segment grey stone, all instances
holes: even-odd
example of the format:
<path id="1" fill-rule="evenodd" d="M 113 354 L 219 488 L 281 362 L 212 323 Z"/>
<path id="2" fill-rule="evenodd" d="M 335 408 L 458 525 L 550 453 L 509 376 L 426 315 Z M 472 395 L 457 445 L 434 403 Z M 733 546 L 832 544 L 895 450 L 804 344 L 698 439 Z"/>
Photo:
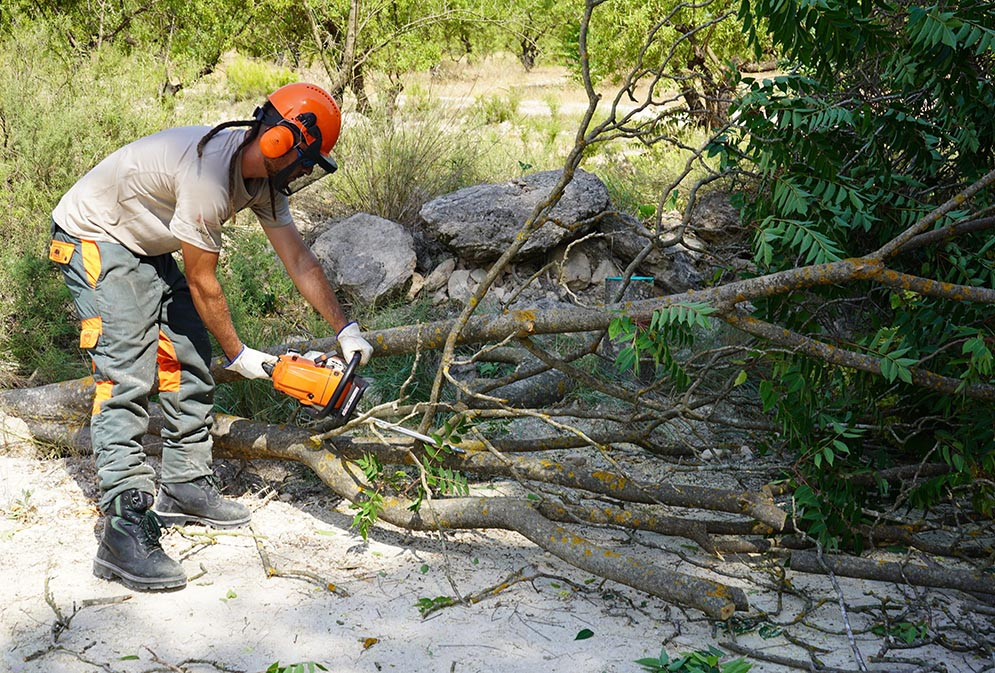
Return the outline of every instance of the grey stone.
<path id="1" fill-rule="evenodd" d="M 669 293 L 676 293 L 703 286 L 703 275 L 696 269 L 694 255 L 684 247 L 679 245 L 661 249 L 653 249 L 639 266 L 638 270 L 643 275 L 652 276 L 656 285 Z M 615 259 L 632 260 L 640 253 L 650 240 L 637 230 L 641 225 L 633 216 L 623 213 L 619 213 L 603 218 L 600 230 L 605 233 Z"/>
<path id="2" fill-rule="evenodd" d="M 450 257 L 438 264 L 425 280 L 425 289 L 429 292 L 433 292 L 447 285 L 450 276 L 455 269 L 456 265 L 456 259 Z"/>
<path id="3" fill-rule="evenodd" d="M 373 215 L 358 213 L 330 227 L 316 239 L 312 249 L 333 286 L 339 289 L 355 303 L 370 304 L 401 291 L 412 277 L 416 262 L 412 236 L 399 224 Z"/>
<path id="4" fill-rule="evenodd" d="M 744 229 L 741 225 L 739 211 L 732 205 L 729 194 L 721 191 L 711 191 L 703 195 L 698 201 L 693 208 L 690 222 L 691 228 L 697 237 L 709 243 L 725 243 L 738 240 L 742 237 Z"/>
<path id="5" fill-rule="evenodd" d="M 463 259 L 474 262 L 495 260 L 509 247 L 536 206 L 547 198 L 561 177 L 561 171 L 546 171 L 503 183 L 476 185 L 435 199 L 424 205 L 420 212 L 425 229 Z M 560 242 L 584 233 L 590 226 L 582 226 L 572 230 L 565 228 L 601 213 L 609 206 L 610 201 L 606 186 L 595 175 L 579 169 L 550 216 L 564 226 L 549 221 L 531 235 L 515 259 L 537 255 L 556 246 Z"/>
<path id="6" fill-rule="evenodd" d="M 465 303 L 472 294 L 475 285 L 470 276 L 471 271 L 464 269 L 453 271 L 448 280 L 447 290 L 449 298 L 457 302 Z"/>

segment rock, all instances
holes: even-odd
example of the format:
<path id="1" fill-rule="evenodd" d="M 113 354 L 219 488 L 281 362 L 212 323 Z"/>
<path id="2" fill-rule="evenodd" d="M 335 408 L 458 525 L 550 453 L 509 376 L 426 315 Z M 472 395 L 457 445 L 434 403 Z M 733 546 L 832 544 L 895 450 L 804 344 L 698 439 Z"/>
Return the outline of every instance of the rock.
<path id="1" fill-rule="evenodd" d="M 704 280 L 702 274 L 697 270 L 693 253 L 683 246 L 677 245 L 660 250 L 656 249 L 652 250 L 639 266 L 639 272 L 644 275 L 653 277 L 655 284 L 669 293 L 677 293 L 702 286 Z M 639 221 L 624 212 L 603 218 L 601 229 L 606 235 L 615 258 L 626 260 L 634 259 L 650 240 L 638 231 Z"/>
<path id="2" fill-rule="evenodd" d="M 704 194 L 698 201 L 693 208 L 690 222 L 691 228 L 697 237 L 706 242 L 713 244 L 726 243 L 736 241 L 742 237 L 744 229 L 741 225 L 740 212 L 732 205 L 729 193 L 718 191 L 711 191 Z"/>
<path id="3" fill-rule="evenodd" d="M 447 288 L 448 296 L 452 300 L 464 303 L 469 299 L 473 292 L 475 285 L 470 277 L 470 271 L 465 269 L 462 269 L 453 271 L 448 280 Z"/>
<path id="4" fill-rule="evenodd" d="M 354 303 L 371 304 L 402 290 L 412 276 L 416 262 L 412 236 L 399 224 L 373 215 L 358 213 L 332 226 L 319 236 L 312 249 L 333 285 L 344 292 Z"/>
<path id="5" fill-rule="evenodd" d="M 425 289 L 429 292 L 434 292 L 447 284 L 450 276 L 455 269 L 456 265 L 456 259 L 450 257 L 441 262 L 428 276 L 425 280 Z"/>
<path id="6" fill-rule="evenodd" d="M 591 264 L 587 255 L 582 251 L 574 248 L 564 262 L 561 268 L 560 277 L 560 281 L 565 283 L 570 290 L 579 291 L 584 289 L 590 285 L 592 273 Z"/>
<path id="7" fill-rule="evenodd" d="M 476 185 L 435 199 L 424 205 L 420 212 L 426 230 L 443 243 L 461 259 L 479 263 L 496 259 L 509 247 L 537 204 L 546 199 L 561 177 L 561 171 L 546 171 L 503 183 Z M 573 180 L 566 188 L 562 198 L 550 215 L 564 226 L 548 222 L 533 233 L 515 259 L 539 254 L 554 247 L 562 241 L 583 234 L 590 227 L 580 227 L 571 231 L 565 228 L 605 211 L 610 202 L 606 187 L 596 175 L 577 169 Z"/>
<path id="8" fill-rule="evenodd" d="M 615 264 L 609 259 L 602 259 L 597 266 L 592 272 L 590 281 L 592 285 L 604 286 L 606 279 L 610 277 L 615 277 L 621 275 L 621 272 Z"/>
<path id="9" fill-rule="evenodd" d="M 477 268 L 472 270 L 470 274 L 470 278 L 476 283 L 481 283 L 487 276 L 488 270 L 481 268 Z"/>
<path id="10" fill-rule="evenodd" d="M 424 286 L 425 282 L 424 276 L 414 271 L 411 278 L 411 285 L 407 293 L 407 299 L 410 300 L 416 298 Z"/>

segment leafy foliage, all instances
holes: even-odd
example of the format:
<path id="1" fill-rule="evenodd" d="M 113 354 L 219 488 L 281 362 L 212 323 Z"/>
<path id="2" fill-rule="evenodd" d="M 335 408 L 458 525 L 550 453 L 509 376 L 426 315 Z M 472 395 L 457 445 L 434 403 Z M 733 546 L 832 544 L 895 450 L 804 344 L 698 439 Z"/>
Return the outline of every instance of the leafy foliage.
<path id="1" fill-rule="evenodd" d="M 275 662 L 266 669 L 265 673 L 315 673 L 318 671 L 328 671 L 329 669 L 317 662 L 310 661 L 292 664 L 282 665 L 279 662 Z"/>
<path id="2" fill-rule="evenodd" d="M 442 465 L 445 457 L 453 452 L 452 444 L 459 444 L 470 425 L 464 417 L 460 416 L 454 421 L 446 421 L 439 431 L 430 435 L 436 444 L 424 444 L 424 454 L 420 457 L 421 475 L 413 477 L 403 470 L 397 470 L 388 474 L 376 456 L 369 454 L 356 461 L 372 488 L 363 488 L 364 499 L 352 505 L 357 511 L 352 522 L 365 540 L 384 507 L 384 492 L 388 491 L 410 496 L 413 502 L 408 508 L 417 513 L 429 492 L 450 496 L 466 496 L 469 492 L 468 480 L 462 473 Z"/>
<path id="3" fill-rule="evenodd" d="M 712 646 L 705 650 L 699 650 L 678 655 L 672 659 L 663 648 L 658 658 L 644 658 L 634 661 L 645 671 L 652 673 L 747 673 L 752 668 L 752 664 L 741 658 L 724 663 L 719 663 L 726 654 Z"/>
<path id="4" fill-rule="evenodd" d="M 692 327 L 707 328 L 711 325 L 707 316 L 715 309 L 703 303 L 678 303 L 653 312 L 649 325 L 640 326 L 627 316 L 620 316 L 611 322 L 608 333 L 610 340 L 624 345 L 617 353 L 615 363 L 617 368 L 623 371 L 632 369 L 639 375 L 642 360 L 652 361 L 657 371 L 669 377 L 676 387 L 683 388 L 690 384 L 689 376 L 675 357 L 674 349 L 689 348 L 693 343 Z"/>
<path id="5" fill-rule="evenodd" d="M 744 79 L 746 91 L 732 108 L 739 122 L 713 149 L 726 167 L 744 167 L 760 177 L 742 203 L 744 218 L 755 226 L 754 259 L 760 272 L 771 272 L 871 253 L 991 168 L 995 147 L 993 52 L 995 31 L 990 3 L 973 2 L 939 5 L 918 2 L 839 0 L 742 0 L 738 14 L 758 51 L 769 38 L 793 63 L 791 73 L 766 80 Z M 759 316 L 798 332 L 879 358 L 880 378 L 786 354 L 763 354 L 770 374 L 760 387 L 764 408 L 776 412 L 788 445 L 798 457 L 794 468 L 800 521 L 827 544 L 858 541 L 851 533 L 868 493 L 851 485 L 847 477 L 910 460 L 942 457 L 955 472 L 918 486 L 909 504 L 928 505 L 947 495 L 944 488 L 970 483 L 971 475 L 990 475 L 994 448 L 990 411 L 964 397 L 925 393 L 913 385 L 914 372 L 921 368 L 962 381 L 992 383 L 991 348 L 995 341 L 989 308 L 930 298 L 911 292 L 858 287 L 856 292 L 832 287 L 756 303 Z M 990 234 L 980 233 L 900 255 L 888 263 L 906 273 L 963 285 L 992 287 L 995 275 Z M 937 229 L 974 216 L 964 207 L 936 222 Z M 975 489 L 975 506 L 990 512 L 992 504 L 980 485 Z M 984 196 L 975 198 L 980 210 L 991 202 Z M 887 495 L 887 484 L 879 484 L 878 495 Z"/>

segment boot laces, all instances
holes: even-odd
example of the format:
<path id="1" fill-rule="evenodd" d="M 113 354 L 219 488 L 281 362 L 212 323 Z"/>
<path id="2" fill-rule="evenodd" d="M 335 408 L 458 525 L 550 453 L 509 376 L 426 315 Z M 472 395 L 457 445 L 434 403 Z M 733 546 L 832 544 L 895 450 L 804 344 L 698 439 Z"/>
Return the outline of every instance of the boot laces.
<path id="1" fill-rule="evenodd" d="M 215 474 L 204 475 L 203 480 L 204 478 L 205 482 L 215 493 L 220 495 L 222 488 L 220 480 Z"/>
<path id="2" fill-rule="evenodd" d="M 151 548 L 161 548 L 160 540 L 162 533 L 162 520 L 150 509 L 145 512 L 139 525 L 139 529 L 142 533 L 144 542 Z"/>

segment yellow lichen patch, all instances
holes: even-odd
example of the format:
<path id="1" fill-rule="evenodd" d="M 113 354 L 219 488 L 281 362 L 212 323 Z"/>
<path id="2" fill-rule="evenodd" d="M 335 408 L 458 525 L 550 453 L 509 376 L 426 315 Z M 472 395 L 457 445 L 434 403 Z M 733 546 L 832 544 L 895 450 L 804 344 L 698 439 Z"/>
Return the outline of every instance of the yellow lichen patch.
<path id="1" fill-rule="evenodd" d="M 727 587 L 723 586 L 724 585 L 715 584 L 713 590 L 706 592 L 706 596 L 718 598 L 730 599 L 730 593 Z"/>
<path id="2" fill-rule="evenodd" d="M 608 489 L 613 491 L 624 489 L 627 485 L 627 479 L 619 475 L 613 473 L 602 471 L 592 472 L 592 476 L 606 485 Z"/>
<path id="3" fill-rule="evenodd" d="M 535 310 L 514 310 L 512 314 L 513 319 L 518 322 L 529 323 L 534 322 L 536 318 L 536 314 Z"/>
<path id="4" fill-rule="evenodd" d="M 622 510 L 615 511 L 614 517 L 615 523 L 620 525 L 624 525 L 628 523 L 632 520 L 632 513 Z"/>

